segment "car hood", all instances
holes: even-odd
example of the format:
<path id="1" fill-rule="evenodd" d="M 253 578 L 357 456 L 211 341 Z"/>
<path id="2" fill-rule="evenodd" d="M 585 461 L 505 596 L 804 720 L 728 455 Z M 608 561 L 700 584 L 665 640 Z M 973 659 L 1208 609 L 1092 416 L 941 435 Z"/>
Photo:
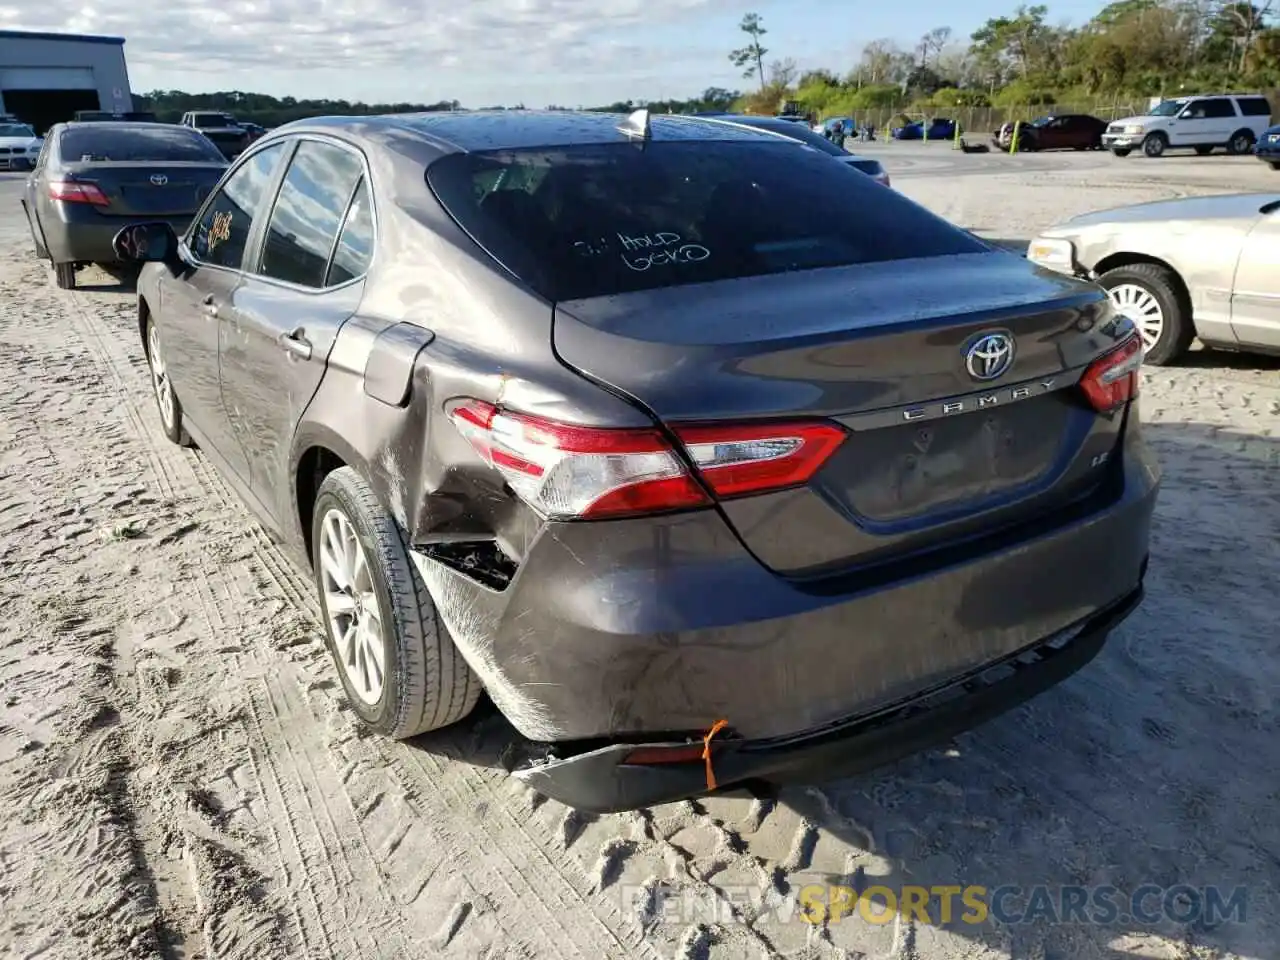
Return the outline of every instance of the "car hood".
<path id="1" fill-rule="evenodd" d="M 1280 201 L 1280 193 L 1253 193 L 1245 194 L 1210 196 L 1151 202 L 1095 212 L 1076 217 L 1061 224 L 1061 228 L 1068 231 L 1099 225 L 1148 223 L 1158 221 L 1217 220 L 1247 220 L 1258 216 L 1261 207 L 1269 203 Z"/>
<path id="2" fill-rule="evenodd" d="M 1166 117 L 1159 117 L 1151 115 L 1134 115 L 1114 120 L 1108 121 L 1108 127 L 1123 125 L 1136 125 L 1145 126 L 1158 121 L 1170 119 Z"/>
<path id="3" fill-rule="evenodd" d="M 38 147 L 42 142 L 39 138 L 19 137 L 0 137 L 0 146 L 12 148 L 15 147 Z"/>

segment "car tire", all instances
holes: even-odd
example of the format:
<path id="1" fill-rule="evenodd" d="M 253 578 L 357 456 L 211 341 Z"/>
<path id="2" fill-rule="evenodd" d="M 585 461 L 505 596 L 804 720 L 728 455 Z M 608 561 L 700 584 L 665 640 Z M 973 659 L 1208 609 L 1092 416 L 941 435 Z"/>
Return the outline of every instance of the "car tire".
<path id="1" fill-rule="evenodd" d="M 153 318 L 148 316 L 146 327 L 144 350 L 151 382 L 163 433 L 170 442 L 183 447 L 193 446 L 193 441 L 185 428 L 183 408 L 169 377 L 158 329 Z"/>
<path id="2" fill-rule="evenodd" d="M 1280 171 L 1280 161 L 1267 161 L 1269 166 L 1273 170 Z"/>
<path id="3" fill-rule="evenodd" d="M 1255 138 L 1252 132 L 1248 130 L 1239 130 L 1233 134 L 1227 145 L 1227 151 L 1229 155 L 1237 156 L 1247 154 L 1251 152 L 1255 142 Z"/>
<path id="4" fill-rule="evenodd" d="M 454 644 L 411 557 L 403 529 L 378 500 L 369 484 L 350 466 L 329 472 L 319 487 L 312 522 L 312 561 L 326 639 L 351 709 L 372 730 L 399 740 L 453 724 L 473 712 L 483 686 Z M 377 627 L 376 636 L 368 636 L 368 627 Z M 340 545 L 344 555 L 338 556 L 334 545 Z"/>
<path id="5" fill-rule="evenodd" d="M 1168 138 L 1162 133 L 1157 132 L 1147 135 L 1142 144 L 1143 154 L 1149 158 L 1158 158 L 1163 155 L 1168 146 Z"/>
<path id="6" fill-rule="evenodd" d="M 1196 146 L 1194 150 L 1197 156 L 1206 156 L 1211 155 L 1214 149 L 1212 146 Z"/>
<path id="7" fill-rule="evenodd" d="M 1114 156 L 1121 158 L 1129 156 L 1131 152 L 1131 148 L 1112 148 L 1112 152 Z"/>
<path id="8" fill-rule="evenodd" d="M 74 262 L 66 262 L 64 263 L 54 263 L 55 282 L 57 286 L 62 289 L 74 289 L 76 286 L 76 271 Z"/>
<path id="9" fill-rule="evenodd" d="M 1138 323 L 1143 333 L 1145 362 L 1153 366 L 1163 366 L 1176 361 L 1189 350 L 1195 335 L 1190 302 L 1175 274 L 1167 267 L 1151 263 L 1138 263 L 1110 269 L 1099 277 L 1099 284 L 1107 290 L 1113 301 L 1136 301 L 1139 306 L 1145 305 L 1143 294 L 1158 307 L 1160 324 L 1158 333 L 1151 339 L 1151 327 Z"/>

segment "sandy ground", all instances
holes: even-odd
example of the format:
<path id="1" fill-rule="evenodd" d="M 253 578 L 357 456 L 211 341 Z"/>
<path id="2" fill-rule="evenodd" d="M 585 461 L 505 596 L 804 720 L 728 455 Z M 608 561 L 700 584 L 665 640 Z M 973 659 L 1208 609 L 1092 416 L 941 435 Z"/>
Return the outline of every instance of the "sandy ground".
<path id="1" fill-rule="evenodd" d="M 511 782 L 498 765 L 510 728 L 486 714 L 448 732 L 398 744 L 363 735 L 342 703 L 314 618 L 309 580 L 291 568 L 200 456 L 168 445 L 160 435 L 137 338 L 132 297 L 105 274 L 84 274 L 85 288 L 63 293 L 32 254 L 12 177 L 0 180 L 0 863 L 0 951 L 13 958 L 584 958 L 723 958 L 900 956 L 917 960 L 1275 957 L 1280 954 L 1280 775 L 1280 647 L 1275 596 L 1280 580 L 1280 361 L 1199 353 L 1180 368 L 1144 374 L 1143 412 L 1165 468 L 1147 602 L 1086 671 L 1025 707 L 942 748 L 861 778 L 784 792 L 776 803 L 726 797 L 609 817 L 580 816 Z M 903 191 L 981 234 L 1017 241 L 1067 214 L 1138 200 L 1280 186 L 1260 163 L 1222 158 L 1117 161 L 1107 156 L 961 157 L 939 146 L 874 145 Z M 1065 886 L 1247 886 L 1245 923 L 1147 923 L 1124 915 L 1107 925 L 969 923 L 896 914 L 815 926 L 786 916 L 785 903 L 807 883 Z"/>

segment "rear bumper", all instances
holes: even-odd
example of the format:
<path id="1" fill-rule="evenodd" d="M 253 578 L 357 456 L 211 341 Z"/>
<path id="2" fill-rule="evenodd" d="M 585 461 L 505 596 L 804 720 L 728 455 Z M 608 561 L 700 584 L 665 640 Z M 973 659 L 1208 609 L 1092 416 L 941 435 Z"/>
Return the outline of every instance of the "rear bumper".
<path id="1" fill-rule="evenodd" d="M 182 235 L 190 223 L 191 217 L 106 216 L 89 209 L 66 210 L 71 204 L 63 204 L 63 210 L 57 219 L 43 220 L 41 224 L 53 262 L 80 262 L 113 263 L 117 260 L 113 247 L 114 236 L 125 226 L 132 223 L 164 221 L 169 223 L 178 235 Z"/>
<path id="2" fill-rule="evenodd" d="M 1141 584 L 1160 472 L 1137 427 L 1135 406 L 1114 469 L 1114 495 L 1105 507 L 1087 506 L 1008 533 L 952 546 L 943 560 L 920 557 L 884 568 L 808 581 L 789 580 L 772 573 L 744 548 L 717 510 L 703 510 L 653 519 L 546 524 L 530 543 L 521 567 L 504 590 L 494 590 L 416 550 L 413 557 L 456 644 L 483 681 L 494 702 L 523 736 L 542 743 L 573 742 L 573 747 L 678 740 L 726 719 L 732 735 L 752 741 L 786 737 L 873 714 L 1016 653 L 1115 606 Z"/>
<path id="3" fill-rule="evenodd" d="M 730 791 L 745 785 L 823 782 L 868 771 L 949 739 L 1005 712 L 1070 677 L 1099 654 L 1110 632 L 1140 604 L 1143 594 L 1141 584 L 1122 599 L 1067 632 L 869 717 L 849 720 L 797 736 L 771 740 L 711 740 L 709 751 L 717 791 Z M 537 792 L 579 809 L 604 813 L 673 802 L 709 793 L 703 758 L 656 763 L 652 761 L 664 751 L 687 754 L 688 743 L 615 744 L 563 760 L 553 760 L 512 773 Z M 642 746 L 649 755 L 644 764 L 627 763 L 628 756 Z"/>

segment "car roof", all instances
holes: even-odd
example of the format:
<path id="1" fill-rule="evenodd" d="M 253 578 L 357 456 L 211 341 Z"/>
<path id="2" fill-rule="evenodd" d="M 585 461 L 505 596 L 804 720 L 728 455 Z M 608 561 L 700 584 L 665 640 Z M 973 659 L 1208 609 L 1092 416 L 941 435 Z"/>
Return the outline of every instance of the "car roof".
<path id="1" fill-rule="evenodd" d="M 188 129 L 176 124 L 145 121 L 87 121 L 67 121 L 57 125 L 66 129 L 88 129 L 135 130 L 140 129 L 145 130 L 159 128 L 175 130 L 184 130 Z"/>
<path id="2" fill-rule="evenodd" d="M 348 117 L 324 117 L 294 122 L 273 130 L 270 136 L 309 132 L 343 133 L 358 138 L 367 137 L 387 142 L 401 140 L 405 133 L 413 133 L 449 152 L 466 152 L 627 142 L 627 135 L 618 129 L 629 115 L 565 110 L 489 110 L 485 111 L 452 111 Z M 774 134 L 715 121 L 709 117 L 654 113 L 649 120 L 652 141 L 712 141 L 743 140 L 772 141 Z"/>

